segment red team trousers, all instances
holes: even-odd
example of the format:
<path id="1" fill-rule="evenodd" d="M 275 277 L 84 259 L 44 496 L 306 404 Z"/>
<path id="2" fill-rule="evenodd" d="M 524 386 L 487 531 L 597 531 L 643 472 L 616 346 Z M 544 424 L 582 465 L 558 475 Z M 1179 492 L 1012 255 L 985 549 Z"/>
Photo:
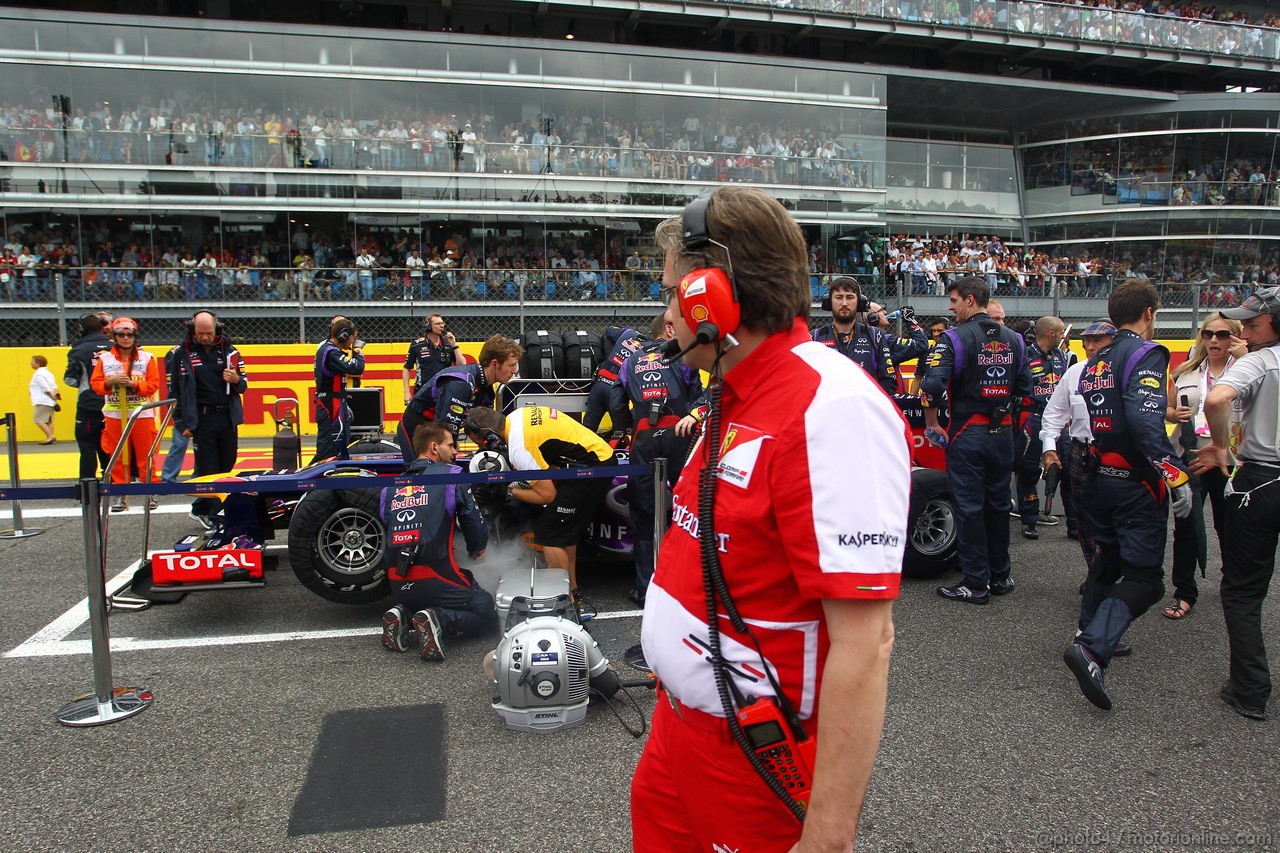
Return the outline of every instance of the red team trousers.
<path id="1" fill-rule="evenodd" d="M 799 839 L 803 827 L 756 774 L 730 733 L 726 720 L 670 701 L 666 692 L 659 690 L 650 736 L 633 777 L 631 799 L 633 850 L 642 853 L 787 853 Z"/>

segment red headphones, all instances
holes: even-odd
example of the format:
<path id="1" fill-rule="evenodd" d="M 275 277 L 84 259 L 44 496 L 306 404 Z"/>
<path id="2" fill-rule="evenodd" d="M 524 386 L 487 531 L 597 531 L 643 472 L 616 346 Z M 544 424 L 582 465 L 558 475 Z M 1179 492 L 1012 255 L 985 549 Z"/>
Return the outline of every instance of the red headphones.
<path id="1" fill-rule="evenodd" d="M 697 344 L 707 344 L 717 342 L 737 332 L 741 321 L 741 306 L 731 273 L 732 267 L 730 258 L 730 273 L 715 267 L 708 266 L 692 270 L 681 278 L 677 286 L 676 297 L 681 315 L 694 331 Z M 710 237 L 707 224 L 707 213 L 712 197 L 712 192 L 704 192 L 688 205 L 682 213 L 682 225 L 684 252 L 690 254 L 702 254 L 701 250 L 710 245 L 716 245 L 728 252 L 727 248 Z"/>

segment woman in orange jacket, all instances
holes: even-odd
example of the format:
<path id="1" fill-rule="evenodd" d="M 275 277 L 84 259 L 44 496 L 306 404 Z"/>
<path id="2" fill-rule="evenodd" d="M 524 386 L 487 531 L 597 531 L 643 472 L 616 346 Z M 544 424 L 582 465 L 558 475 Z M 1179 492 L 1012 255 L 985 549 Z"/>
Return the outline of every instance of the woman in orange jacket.
<path id="1" fill-rule="evenodd" d="M 157 360 L 149 353 L 137 347 L 138 324 L 130 317 L 119 317 L 111 324 L 116 344 L 96 357 L 90 383 L 93 390 L 105 397 L 104 415 L 105 427 L 101 440 L 102 448 L 109 453 L 114 451 L 120 440 L 124 424 L 132 411 L 146 403 L 161 386 L 162 377 Z M 156 438 L 155 418 L 146 416 L 138 417 L 129 438 L 129 444 L 111 471 L 111 483 L 122 484 L 128 481 L 130 452 L 137 461 L 138 471 L 145 482 L 156 481 L 153 459 L 148 455 Z M 111 501 L 111 512 L 119 512 L 128 508 L 126 496 L 114 496 Z M 157 503 L 152 496 L 152 509 Z"/>

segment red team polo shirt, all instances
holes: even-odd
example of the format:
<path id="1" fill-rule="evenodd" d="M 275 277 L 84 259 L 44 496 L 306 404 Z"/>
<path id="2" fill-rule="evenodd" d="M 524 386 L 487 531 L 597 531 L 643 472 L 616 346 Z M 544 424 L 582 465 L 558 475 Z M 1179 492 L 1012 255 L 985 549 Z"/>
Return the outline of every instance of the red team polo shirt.
<path id="1" fill-rule="evenodd" d="M 801 716 L 811 718 L 818 708 L 818 690 L 829 645 L 821 599 L 897 599 L 907 528 L 911 462 L 907 426 L 897 407 L 864 370 L 833 349 L 811 341 L 805 324 L 799 319 L 789 332 L 772 335 L 726 375 L 722 394 L 721 451 L 715 513 L 721 563 L 730 594 L 758 640 L 765 659 Z M 644 656 L 667 690 L 687 706 L 723 717 L 709 662 L 705 601 L 698 534 L 698 482 L 708 460 L 704 436 L 695 445 L 674 491 L 672 525 L 665 536 L 647 597 L 642 629 Z M 773 695 L 752 639 L 738 634 L 720 612 L 721 651 L 746 698 Z"/>

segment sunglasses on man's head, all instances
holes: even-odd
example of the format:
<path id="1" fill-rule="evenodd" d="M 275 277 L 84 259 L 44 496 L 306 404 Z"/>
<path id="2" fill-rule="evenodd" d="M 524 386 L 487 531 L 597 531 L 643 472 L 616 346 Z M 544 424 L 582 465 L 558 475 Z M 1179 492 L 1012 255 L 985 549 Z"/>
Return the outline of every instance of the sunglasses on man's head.
<path id="1" fill-rule="evenodd" d="M 1214 338 L 1221 340 L 1229 340 L 1232 336 L 1232 332 L 1228 330 L 1209 330 L 1202 330 L 1201 335 L 1203 339 L 1208 340 Z"/>

